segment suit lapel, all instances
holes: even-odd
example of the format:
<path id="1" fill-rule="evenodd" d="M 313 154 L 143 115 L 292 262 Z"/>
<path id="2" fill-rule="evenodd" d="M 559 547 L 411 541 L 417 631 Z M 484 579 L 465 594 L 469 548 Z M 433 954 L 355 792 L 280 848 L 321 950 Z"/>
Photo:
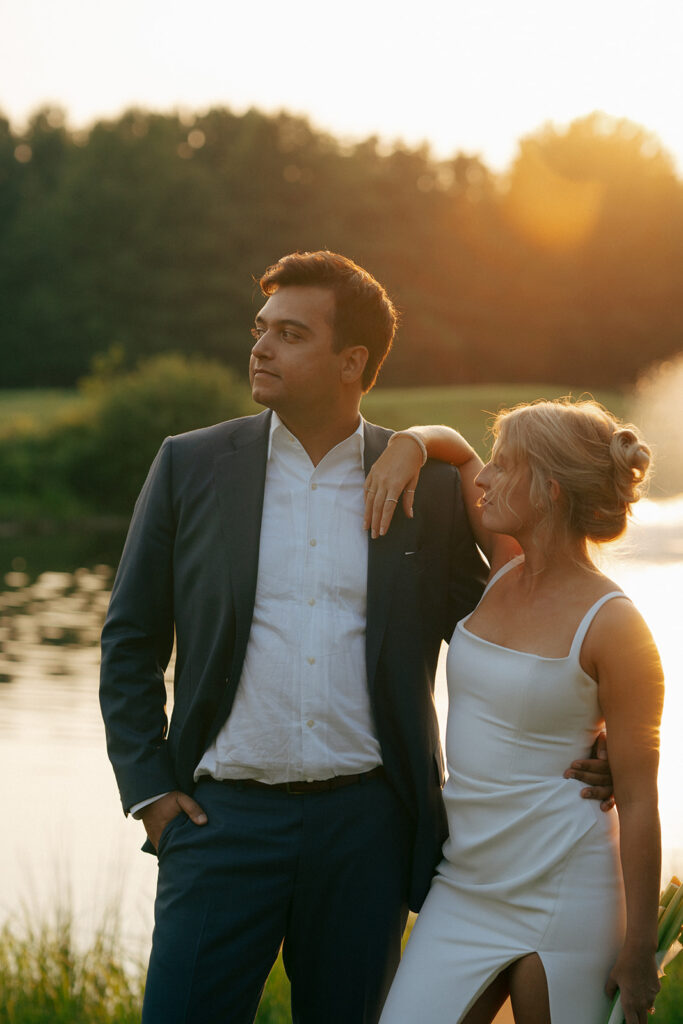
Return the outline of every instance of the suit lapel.
<path id="1" fill-rule="evenodd" d="M 229 576 L 233 597 L 236 626 L 235 644 L 229 679 L 236 682 L 240 675 L 252 621 L 256 588 L 269 430 L 271 414 L 267 412 L 245 422 L 232 437 L 233 449 L 220 455 L 214 463 L 214 476 L 225 541 Z"/>
<path id="2" fill-rule="evenodd" d="M 366 665 L 369 689 L 373 689 L 377 664 L 388 617 L 393 591 L 392 582 L 401 560 L 405 547 L 407 521 L 400 507 L 396 511 L 390 529 L 384 537 L 369 540 L 367 587 Z M 366 474 L 384 449 L 391 432 L 367 423 L 365 427 L 364 467 Z"/>

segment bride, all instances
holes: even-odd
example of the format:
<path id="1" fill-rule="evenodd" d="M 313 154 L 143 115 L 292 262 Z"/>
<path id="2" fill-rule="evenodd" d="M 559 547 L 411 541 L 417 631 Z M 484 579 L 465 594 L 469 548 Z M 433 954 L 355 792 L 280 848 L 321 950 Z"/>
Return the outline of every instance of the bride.
<path id="1" fill-rule="evenodd" d="M 656 781 L 663 684 L 660 662 L 649 631 L 631 602 L 594 564 L 590 547 L 619 537 L 646 481 L 651 454 L 632 428 L 620 425 L 597 403 L 564 400 L 520 406 L 497 417 L 492 460 L 484 467 L 462 436 L 446 427 L 420 427 L 398 433 L 366 481 L 366 523 L 374 537 L 385 532 L 401 494 L 405 512 L 411 515 L 424 444 L 430 456 L 458 464 L 475 537 L 492 564 L 488 585 L 479 606 L 455 628 L 447 659 L 449 706 L 446 745 L 448 777 L 444 792 L 449 821 L 449 839 L 385 1006 L 380 1024 L 489 1024 L 509 993 L 516 1024 L 605 1024 L 613 992 L 620 990 L 626 1024 L 644 1024 L 659 987 L 655 962 L 660 863 Z M 585 757 L 605 722 L 617 809 L 603 815 L 588 799 L 576 809 L 576 780 L 562 768 L 573 758 Z"/>

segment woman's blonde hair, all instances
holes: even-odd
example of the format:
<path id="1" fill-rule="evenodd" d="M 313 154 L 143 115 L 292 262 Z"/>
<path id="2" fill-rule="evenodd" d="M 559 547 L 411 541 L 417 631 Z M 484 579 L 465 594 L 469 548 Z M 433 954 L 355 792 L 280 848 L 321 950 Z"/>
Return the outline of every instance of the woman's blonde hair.
<path id="1" fill-rule="evenodd" d="M 631 507 L 645 492 L 652 454 L 632 425 L 621 423 L 594 400 L 573 401 L 570 397 L 552 401 L 540 400 L 530 404 L 522 404 L 498 414 L 492 429 L 496 442 L 515 463 L 528 465 L 531 477 L 530 500 L 539 511 L 574 535 L 599 543 L 615 539 L 623 533 Z M 560 502 L 553 502 L 550 491 L 551 480 L 557 481 L 561 493 Z"/>

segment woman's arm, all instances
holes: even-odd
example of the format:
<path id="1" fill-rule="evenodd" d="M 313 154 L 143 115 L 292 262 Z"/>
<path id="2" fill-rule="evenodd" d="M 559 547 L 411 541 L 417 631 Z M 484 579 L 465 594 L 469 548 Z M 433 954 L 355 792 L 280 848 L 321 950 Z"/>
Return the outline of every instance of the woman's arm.
<path id="1" fill-rule="evenodd" d="M 455 465 L 459 470 L 468 517 L 476 541 L 494 570 L 519 553 L 520 549 L 514 540 L 506 536 L 492 533 L 482 525 L 479 504 L 480 491 L 474 481 L 484 464 L 466 439 L 452 428 L 441 425 L 422 425 L 394 435 L 385 451 L 375 463 L 367 477 L 365 488 L 366 500 L 364 527 L 371 530 L 373 538 L 386 532 L 391 521 L 398 500 L 402 495 L 405 514 L 412 517 L 413 498 L 423 459 L 421 446 L 409 435 L 414 434 L 421 440 L 429 457 Z"/>
<path id="2" fill-rule="evenodd" d="M 659 984 L 654 956 L 657 944 L 657 915 L 661 865 L 660 832 L 657 801 L 657 778 L 660 722 L 663 703 L 663 673 L 654 641 L 640 614 L 629 602 L 614 599 L 601 610 L 585 641 L 581 664 L 598 678 L 600 704 L 606 720 L 610 759 L 620 830 L 620 853 L 626 898 L 627 924 L 624 944 L 609 976 L 607 991 L 612 996 L 618 985 L 627 1024 L 641 1024 L 659 989 Z"/>

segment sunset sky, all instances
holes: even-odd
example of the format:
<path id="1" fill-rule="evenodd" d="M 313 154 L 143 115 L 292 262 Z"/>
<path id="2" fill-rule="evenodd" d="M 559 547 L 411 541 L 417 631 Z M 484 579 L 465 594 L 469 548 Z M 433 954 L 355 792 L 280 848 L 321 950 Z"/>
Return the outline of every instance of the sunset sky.
<path id="1" fill-rule="evenodd" d="M 266 111 L 286 110 L 309 115 L 316 126 L 354 140 L 374 133 L 386 140 L 429 141 L 437 154 L 479 153 L 495 171 L 508 166 L 519 138 L 550 120 L 561 125 L 597 109 L 636 121 L 655 133 L 683 172 L 683 3 L 676 0 L 575 0 L 571 5 L 539 0 L 419 0 L 348 0 L 334 7 L 319 0 L 262 1 L 251 4 L 222 0 L 38 0 L 0 0 L 0 110 L 17 128 L 43 103 L 63 106 L 73 127 L 117 114 L 130 105 L 165 111 L 177 108 L 200 111 L 223 104 L 238 112 L 254 105 Z"/>

